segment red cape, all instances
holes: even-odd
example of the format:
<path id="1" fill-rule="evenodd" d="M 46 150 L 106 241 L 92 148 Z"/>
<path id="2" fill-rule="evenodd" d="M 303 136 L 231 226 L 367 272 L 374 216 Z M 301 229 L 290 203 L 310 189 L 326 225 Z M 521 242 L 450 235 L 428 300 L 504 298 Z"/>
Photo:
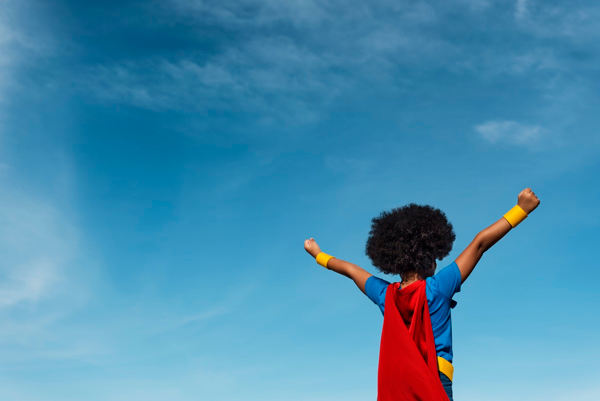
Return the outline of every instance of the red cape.
<path id="1" fill-rule="evenodd" d="M 387 288 L 383 326 L 380 350 L 378 381 L 378 401 L 449 401 L 439 377 L 435 345 L 426 295 L 426 285 L 423 279 L 401 289 L 399 283 L 390 284 Z"/>

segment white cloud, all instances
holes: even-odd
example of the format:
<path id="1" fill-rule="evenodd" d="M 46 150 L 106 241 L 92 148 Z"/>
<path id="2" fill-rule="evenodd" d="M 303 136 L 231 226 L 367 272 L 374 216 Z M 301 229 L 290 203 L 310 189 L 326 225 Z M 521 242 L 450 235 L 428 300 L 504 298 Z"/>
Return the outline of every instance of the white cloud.
<path id="1" fill-rule="evenodd" d="M 516 1 L 515 14 L 515 19 L 521 21 L 519 20 L 523 20 L 527 18 L 529 14 L 528 5 L 528 1 L 530 0 L 518 0 Z"/>
<path id="2" fill-rule="evenodd" d="M 500 143 L 502 142 L 522 146 L 531 146 L 539 142 L 546 133 L 545 129 L 536 125 L 526 125 L 518 122 L 505 120 L 498 120 L 494 121 L 489 121 L 474 127 L 475 131 L 480 134 L 482 138 L 492 143 Z"/>
<path id="3" fill-rule="evenodd" d="M 93 331 L 85 335 L 80 334 L 81 328 L 73 327 L 69 322 L 86 304 L 91 295 L 92 279 L 96 273 L 94 266 L 83 256 L 79 230 L 74 224 L 70 213 L 54 205 L 51 195 L 22 190 L 27 180 L 8 167 L 0 175 L 0 185 L 3 189 L 0 199 L 0 306 L 0 367 L 21 369 L 46 363 L 79 363 L 92 360 L 107 350 L 97 339 Z M 6 154 L 6 147 L 1 153 Z"/>
<path id="4" fill-rule="evenodd" d="M 106 352 L 106 347 L 97 339 L 94 330 L 82 336 L 81 327 L 72 326 L 72 320 L 86 305 L 92 294 L 92 283 L 99 284 L 95 266 L 83 256 L 80 232 L 74 223 L 71 212 L 57 206 L 50 194 L 38 192 L 28 185 L 27 178 L 8 166 L 0 172 L 0 185 L 3 190 L 0 196 L 0 304 L 0 368 L 9 367 L 19 369 L 47 363 L 80 363 L 91 360 Z M 5 157 L 9 149 L 5 148 L 0 151 L 0 155 Z M 57 182 L 62 182 L 60 170 L 57 175 Z"/>
<path id="5" fill-rule="evenodd" d="M 15 307 L 22 303 L 36 303 L 43 300 L 52 293 L 53 286 L 64 279 L 65 266 L 73 257 L 78 246 L 74 231 L 63 216 L 49 205 L 17 192 L 11 185 L 2 180 L 3 188 L 8 189 L 0 198 L 0 252 L 3 256 L 0 262 L 0 273 L 2 277 L 0 284 L 0 308 Z"/>
<path id="6" fill-rule="evenodd" d="M 494 1 L 495 0 L 459 0 L 459 3 L 465 5 L 472 12 L 481 12 L 486 10 L 491 6 Z"/>
<path id="7" fill-rule="evenodd" d="M 13 0 L 0 0 L 0 93 L 0 107 L 5 99 L 7 90 L 12 81 L 11 76 L 14 69 L 20 57 L 20 50 L 31 47 L 30 41 L 26 39 L 24 34 L 15 27 L 15 17 L 16 9 L 19 4 Z"/>
<path id="8" fill-rule="evenodd" d="M 515 19 L 522 24 L 520 28 L 537 37 L 546 38 L 555 38 L 580 45 L 584 43 L 595 44 L 600 36 L 600 27 L 597 22 L 600 17 L 600 7 L 592 3 L 582 5 L 574 3 L 567 3 L 563 5 L 540 2 L 532 2 L 528 0 L 517 0 L 515 8 Z"/>
<path id="9" fill-rule="evenodd" d="M 520 51 L 510 50 L 500 54 L 496 50 L 490 49 L 486 49 L 470 58 L 465 59 L 459 63 L 459 69 L 465 69 L 471 71 L 477 75 L 484 76 L 489 79 L 500 75 L 517 76 L 524 76 L 535 73 L 544 72 L 549 72 L 558 73 L 565 69 L 564 63 L 551 48 L 545 47 L 540 47 Z"/>
<path id="10" fill-rule="evenodd" d="M 68 245 L 73 235 L 58 214 L 50 207 L 18 192 L 7 178 L 11 173 L 10 165 L 0 162 L 0 183 L 3 189 L 0 199 L 0 253 L 3 257 L 0 261 L 0 310 L 18 306 L 23 303 L 33 304 L 45 297 L 54 283 L 60 280 L 60 267 L 71 252 Z M 2 53 L 9 47 L 10 34 L 9 38 L 0 44 L 0 106 L 11 72 L 12 60 L 8 52 Z M 6 28 L 0 19 L 0 30 L 6 30 Z M 0 108 L 0 117 L 4 114 Z"/>
<path id="11" fill-rule="evenodd" d="M 224 307 L 215 307 L 215 308 L 207 310 L 195 315 L 185 318 L 181 321 L 181 325 L 189 324 L 190 323 L 202 321 L 226 314 L 230 312 L 230 310 Z"/>
<path id="12" fill-rule="evenodd" d="M 335 1 L 298 0 L 281 1 L 277 0 L 242 0 L 226 2 L 218 2 L 209 4 L 202 0 L 170 0 L 171 4 L 179 11 L 187 14 L 192 13 L 204 20 L 217 22 L 221 24 L 238 27 L 264 25 L 270 25 L 283 22 L 297 26 L 316 25 L 332 18 L 331 8 L 341 9 Z M 358 7 L 360 13 L 365 7 Z"/>
<path id="13" fill-rule="evenodd" d="M 336 1 L 294 1 L 288 2 L 251 0 L 210 4 L 199 1 L 188 2 L 173 0 L 176 18 L 193 18 L 200 24 L 214 24 L 238 34 L 243 31 L 248 33 L 233 43 L 216 43 L 222 47 L 215 53 L 191 54 L 176 58 L 161 56 L 117 62 L 93 67 L 78 82 L 83 93 L 92 93 L 104 101 L 120 102 L 154 110 L 201 111 L 219 110 L 240 111 L 260 116 L 260 123 L 269 124 L 282 120 L 308 124 L 322 118 L 331 102 L 362 83 L 382 83 L 389 72 L 403 65 L 415 65 L 423 61 L 435 65 L 450 45 L 420 29 L 434 23 L 437 18 L 433 8 L 422 2 L 413 3 L 380 1 L 375 4 L 355 2 L 343 6 Z M 274 33 L 270 28 L 282 25 L 293 27 L 285 32 Z M 385 9 L 391 15 L 380 14 Z M 402 80 L 395 80 L 394 86 Z"/>
<path id="14" fill-rule="evenodd" d="M 29 0 L 0 0 L 0 144 L 0 237 L 0 366 L 17 366 L 27 360 L 74 358 L 82 355 L 82 344 L 72 337 L 60 338 L 60 322 L 82 303 L 87 297 L 86 277 L 89 266 L 78 265 L 81 261 L 79 234 L 69 213 L 55 205 L 49 194 L 36 192 L 35 185 L 30 186 L 27 178 L 11 165 L 11 160 L 18 160 L 20 155 L 12 152 L 9 145 L 19 142 L 3 125 L 12 92 L 22 85 L 17 75 L 24 64 L 48 54 L 51 38 L 34 32 L 28 24 L 35 25 L 37 29 L 41 23 L 31 9 Z M 61 182 L 62 175 L 66 170 L 57 167 L 57 182 Z M 27 132 L 31 139 L 35 133 Z M 49 148 L 47 154 L 52 154 Z"/>
<path id="15" fill-rule="evenodd" d="M 308 124 L 324 119 L 340 99 L 356 99 L 364 93 L 377 91 L 413 95 L 426 82 L 417 80 L 435 71 L 447 71 L 458 76 L 469 75 L 474 88 L 482 81 L 520 79 L 543 100 L 556 91 L 550 84 L 562 85 L 573 81 L 571 72 L 577 72 L 584 85 L 591 86 L 588 77 L 593 68 L 594 56 L 572 57 L 582 51 L 569 52 L 569 46 L 550 46 L 539 37 L 551 35 L 571 38 L 583 43 L 600 31 L 593 22 L 600 13 L 596 8 L 573 7 L 569 9 L 527 0 L 500 3 L 493 0 L 461 0 L 459 12 L 444 4 L 381 0 L 371 2 L 327 0 L 323 1 L 297 0 L 286 2 L 271 0 L 242 0 L 222 2 L 171 0 L 160 9 L 161 17 L 195 26 L 228 33 L 214 38 L 210 51 L 165 54 L 159 51 L 136 58 L 119 59 L 82 69 L 67 78 L 74 81 L 82 96 L 94 97 L 102 102 L 126 104 L 156 111 L 174 111 L 195 114 L 195 132 L 211 132 L 224 112 L 237 114 L 228 124 L 243 120 L 235 129 L 249 131 L 248 119 L 263 127 Z M 491 127 L 482 127 L 486 138 L 497 138 L 518 145 L 532 144 L 544 135 L 544 130 L 497 122 L 494 132 L 504 129 L 522 132 L 514 135 L 491 133 Z M 456 17 L 472 32 L 473 41 L 445 34 L 447 22 L 455 23 Z M 492 10 L 500 8 L 506 11 L 493 17 Z M 552 122 L 554 128 L 558 122 L 558 113 Z M 510 35 L 495 35 L 509 30 Z M 489 38 L 504 37 L 499 41 Z"/>
<path id="16" fill-rule="evenodd" d="M 0 135 L 6 116 L 6 107 L 11 97 L 9 92 L 17 90 L 23 91 L 22 82 L 15 76 L 23 63 L 35 60 L 41 55 L 50 54 L 52 48 L 50 35 L 40 34 L 33 31 L 43 25 L 36 15 L 35 24 L 31 12 L 31 0 L 0 0 Z"/>
<path id="17" fill-rule="evenodd" d="M 187 58 L 171 61 L 163 58 L 95 68 L 78 83 L 83 91 L 90 91 L 102 100 L 132 104 L 139 107 L 160 111 L 165 110 L 195 111 L 218 110 L 243 110 L 280 119 L 292 119 L 297 122 L 312 121 L 316 107 L 325 104 L 338 94 L 344 83 L 343 79 L 327 73 L 326 68 L 332 65 L 333 61 L 297 45 L 285 38 L 263 38 L 248 42 L 238 48 L 231 48 L 207 60 L 199 61 Z M 317 98 L 313 97 L 316 92 L 322 94 Z"/>
<path id="18" fill-rule="evenodd" d="M 5 91 L 10 81 L 9 76 L 13 59 L 10 48 L 13 41 L 13 33 L 4 17 L 5 16 L 0 12 L 0 106 L 1 108 L 5 98 Z M 4 0 L 0 5 L 1 6 L 5 6 Z"/>

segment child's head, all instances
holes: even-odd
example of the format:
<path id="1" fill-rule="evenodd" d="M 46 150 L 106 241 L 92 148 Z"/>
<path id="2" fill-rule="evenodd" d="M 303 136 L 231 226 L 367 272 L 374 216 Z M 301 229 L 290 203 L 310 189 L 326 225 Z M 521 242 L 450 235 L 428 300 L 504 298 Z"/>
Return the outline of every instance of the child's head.
<path id="1" fill-rule="evenodd" d="M 441 210 L 425 205 L 410 204 L 405 206 L 382 212 L 379 216 L 372 220 L 372 226 L 366 246 L 366 254 L 371 260 L 373 265 L 385 274 L 399 274 L 404 281 L 415 275 L 422 279 L 435 274 L 435 260 L 441 260 L 451 251 L 455 236 L 452 225 Z"/>

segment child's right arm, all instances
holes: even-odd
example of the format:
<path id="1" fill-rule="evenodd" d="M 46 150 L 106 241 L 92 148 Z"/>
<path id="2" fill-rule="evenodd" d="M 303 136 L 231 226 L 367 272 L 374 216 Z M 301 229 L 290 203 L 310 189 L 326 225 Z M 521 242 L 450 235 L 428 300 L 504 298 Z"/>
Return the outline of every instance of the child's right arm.
<path id="1" fill-rule="evenodd" d="M 365 285 L 368 278 L 372 276 L 369 272 L 366 271 L 359 266 L 349 262 L 334 258 L 330 258 L 327 264 L 326 268 L 352 279 L 360 290 L 365 294 Z M 304 244 L 305 250 L 315 258 L 322 251 L 314 239 L 312 238 L 306 240 Z"/>
<path id="2" fill-rule="evenodd" d="M 460 271 L 462 282 L 466 280 L 473 270 L 485 252 L 508 233 L 512 229 L 511 225 L 504 217 L 479 233 L 470 244 L 459 256 L 455 261 Z M 540 200 L 538 199 L 530 188 L 525 188 L 518 196 L 518 204 L 528 215 L 540 204 Z"/>

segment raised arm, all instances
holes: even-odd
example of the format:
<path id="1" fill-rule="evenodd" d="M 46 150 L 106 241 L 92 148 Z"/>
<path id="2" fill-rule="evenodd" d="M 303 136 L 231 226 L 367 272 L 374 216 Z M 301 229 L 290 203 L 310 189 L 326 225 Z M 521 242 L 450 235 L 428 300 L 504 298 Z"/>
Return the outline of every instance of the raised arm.
<path id="1" fill-rule="evenodd" d="M 327 269 L 334 271 L 347 277 L 353 280 L 360 290 L 365 294 L 365 285 L 368 278 L 372 276 L 372 275 L 357 265 L 349 262 L 334 258 L 331 258 L 327 263 Z M 304 242 L 304 248 L 309 254 L 315 258 L 322 251 L 314 239 L 310 238 Z"/>
<path id="2" fill-rule="evenodd" d="M 461 275 L 462 283 L 466 280 L 473 270 L 481 258 L 484 253 L 508 233 L 512 228 L 511 224 L 504 217 L 499 220 L 476 235 L 474 239 L 460 255 L 455 261 L 459 268 Z M 525 188 L 518 196 L 518 205 L 529 215 L 541 202 L 530 188 Z"/>

